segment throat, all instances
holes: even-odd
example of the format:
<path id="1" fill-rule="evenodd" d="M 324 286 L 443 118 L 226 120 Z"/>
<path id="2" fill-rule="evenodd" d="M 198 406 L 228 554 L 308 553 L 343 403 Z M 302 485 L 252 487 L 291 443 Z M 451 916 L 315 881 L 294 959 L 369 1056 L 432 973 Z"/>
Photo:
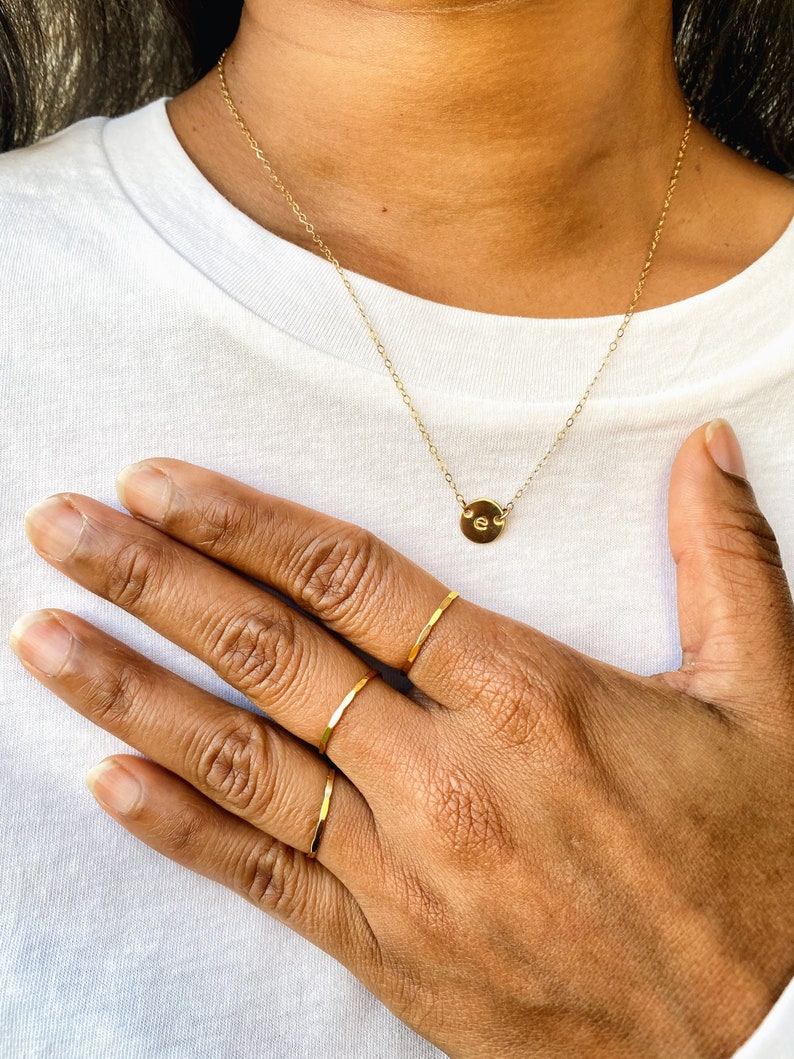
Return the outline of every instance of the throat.
<path id="1" fill-rule="evenodd" d="M 658 220 L 687 113 L 673 66 L 669 0 L 570 0 L 565 6 L 548 0 L 467 3 L 391 0 L 249 0 L 226 66 L 231 95 L 280 179 L 343 267 L 425 299 L 486 313 L 542 317 L 602 316 L 623 313 L 630 301 Z M 764 184 L 753 167 L 696 126 L 661 248 L 640 309 L 683 299 L 728 279 L 772 243 L 791 213 L 780 203 L 794 188 Z M 210 182 L 233 204 L 275 234 L 314 253 L 320 253 L 230 118 L 214 71 L 168 106 L 169 118 L 184 149 Z M 772 214 L 761 188 L 779 203 Z"/>

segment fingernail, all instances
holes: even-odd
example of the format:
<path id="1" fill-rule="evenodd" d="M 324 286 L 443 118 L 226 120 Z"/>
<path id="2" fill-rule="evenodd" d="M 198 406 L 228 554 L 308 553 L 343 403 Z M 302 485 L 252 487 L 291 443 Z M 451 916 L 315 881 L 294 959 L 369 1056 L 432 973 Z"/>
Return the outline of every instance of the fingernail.
<path id="1" fill-rule="evenodd" d="M 163 471 L 145 464 L 138 463 L 125 468 L 117 478 L 117 490 L 122 503 L 130 512 L 153 522 L 160 522 L 165 516 L 170 505 L 171 489 L 171 481 Z"/>
<path id="2" fill-rule="evenodd" d="M 9 633 L 9 644 L 21 659 L 51 677 L 56 677 L 64 667 L 73 643 L 73 637 L 62 623 L 53 615 L 47 612 L 34 612 L 23 615 L 14 625 Z"/>
<path id="3" fill-rule="evenodd" d="M 709 423 L 706 431 L 705 440 L 712 458 L 719 468 L 725 472 L 745 478 L 747 474 L 741 448 L 734 432 L 727 420 L 719 418 Z"/>
<path id="4" fill-rule="evenodd" d="M 73 552 L 81 536 L 85 523 L 85 518 L 70 502 L 60 497 L 52 497 L 30 508 L 25 515 L 25 529 L 29 538 L 38 551 L 57 561 L 64 561 Z"/>
<path id="5" fill-rule="evenodd" d="M 132 812 L 140 802 L 142 794 L 142 788 L 136 777 L 112 759 L 107 759 L 89 771 L 86 777 L 87 787 L 98 802 L 117 813 L 126 815 Z"/>

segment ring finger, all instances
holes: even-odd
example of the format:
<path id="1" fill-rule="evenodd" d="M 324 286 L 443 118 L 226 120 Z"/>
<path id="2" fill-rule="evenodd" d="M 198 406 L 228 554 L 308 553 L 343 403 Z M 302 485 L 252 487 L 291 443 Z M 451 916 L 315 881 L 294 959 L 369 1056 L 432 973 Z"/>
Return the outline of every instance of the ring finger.
<path id="1" fill-rule="evenodd" d="M 224 702 L 156 664 L 74 615 L 64 611 L 42 611 L 23 617 L 12 633 L 11 644 L 31 673 L 74 709 L 183 779 L 218 805 L 280 841 L 304 853 L 309 850 L 317 827 L 329 770 L 328 763 L 268 720 Z M 362 795 L 342 774 L 336 774 L 328 816 L 317 856 L 343 883 L 354 885 L 350 868 L 354 859 L 356 883 L 367 885 L 362 873 L 377 863 L 379 847 L 372 815 Z M 350 849 L 358 851 L 351 861 Z"/>

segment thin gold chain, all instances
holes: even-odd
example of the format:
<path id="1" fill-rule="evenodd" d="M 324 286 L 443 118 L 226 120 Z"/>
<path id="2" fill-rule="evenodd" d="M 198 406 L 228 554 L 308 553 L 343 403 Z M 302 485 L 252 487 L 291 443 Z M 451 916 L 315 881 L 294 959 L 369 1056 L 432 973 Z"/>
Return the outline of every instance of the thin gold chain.
<path id="1" fill-rule="evenodd" d="M 302 209 L 277 175 L 251 131 L 241 116 L 230 94 L 225 75 L 225 64 L 228 48 L 222 55 L 217 66 L 221 88 L 227 107 L 252 150 L 314 243 L 336 270 L 356 307 L 383 362 L 430 451 L 461 506 L 464 510 L 467 503 L 425 425 L 348 278 L 334 254 L 318 234 Z M 650 245 L 647 257 L 633 292 L 631 302 L 600 366 L 573 410 L 555 436 L 551 445 L 504 509 L 504 518 L 510 513 L 553 453 L 557 449 L 580 414 L 616 350 L 640 301 L 662 233 L 689 142 L 693 115 L 692 108 L 688 106 L 685 130 L 679 146 L 676 160 L 663 205 Z"/>

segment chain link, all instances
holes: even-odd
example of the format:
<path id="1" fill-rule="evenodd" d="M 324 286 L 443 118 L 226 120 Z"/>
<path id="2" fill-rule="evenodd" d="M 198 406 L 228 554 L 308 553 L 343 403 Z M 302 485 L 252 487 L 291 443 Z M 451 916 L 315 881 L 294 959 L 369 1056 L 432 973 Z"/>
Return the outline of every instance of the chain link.
<path id="1" fill-rule="evenodd" d="M 396 370 L 346 274 L 334 254 L 318 234 L 299 205 L 277 175 L 262 149 L 240 114 L 230 94 L 225 75 L 225 64 L 228 48 L 221 56 L 217 67 L 222 92 L 227 106 L 253 152 L 314 243 L 336 270 L 367 328 L 369 334 L 404 403 L 408 409 L 430 453 L 434 458 L 462 509 L 466 509 L 466 502 Z M 504 509 L 505 517 L 512 511 L 550 457 L 564 440 L 580 414 L 623 337 L 643 292 L 662 233 L 689 142 L 693 115 L 692 108 L 688 105 L 686 125 L 662 209 L 650 245 L 647 257 L 634 290 L 631 302 L 600 366 L 573 410 L 555 436 L 551 445 Z"/>

